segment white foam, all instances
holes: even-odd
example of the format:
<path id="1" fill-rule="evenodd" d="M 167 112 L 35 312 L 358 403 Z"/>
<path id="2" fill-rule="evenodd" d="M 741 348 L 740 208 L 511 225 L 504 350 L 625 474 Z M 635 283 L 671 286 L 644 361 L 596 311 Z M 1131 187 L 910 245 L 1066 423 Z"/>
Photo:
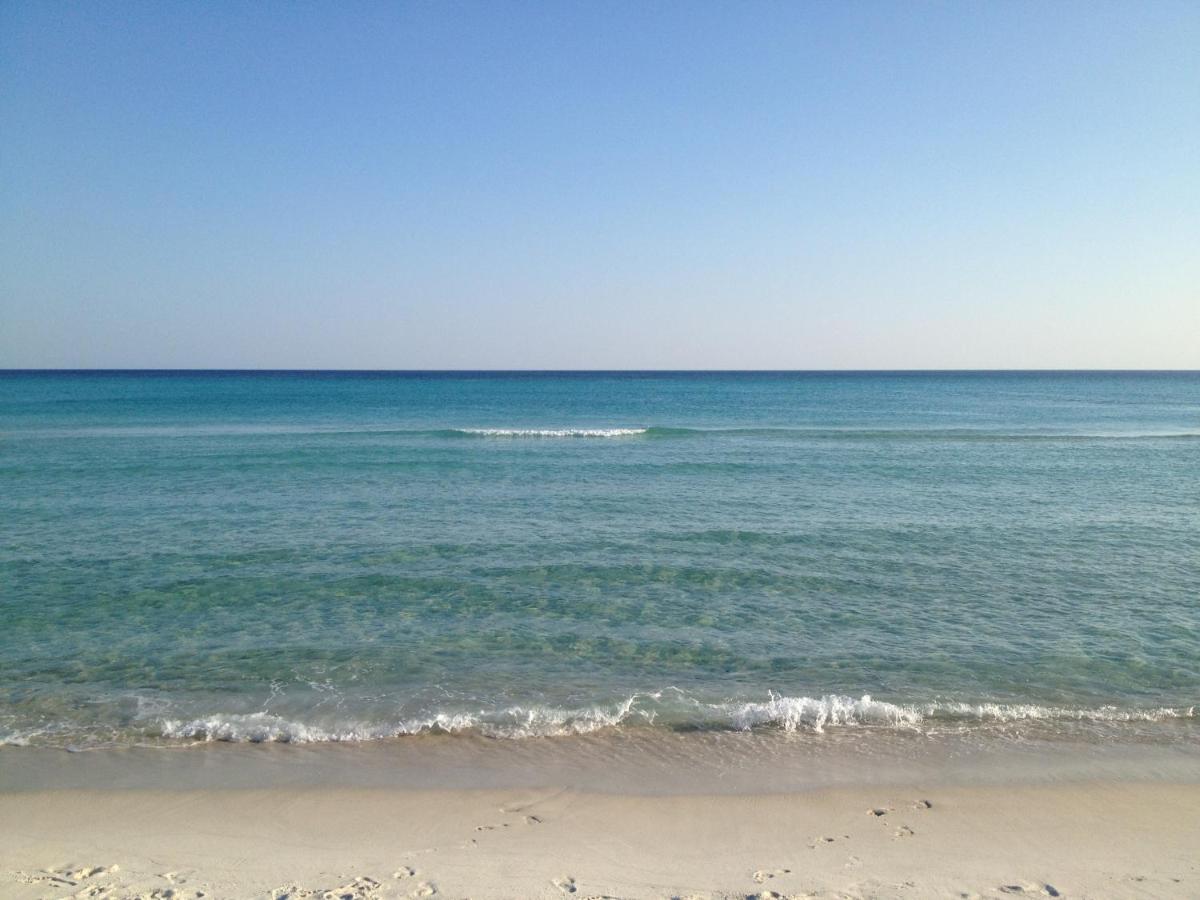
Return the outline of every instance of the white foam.
<path id="1" fill-rule="evenodd" d="M 526 707 L 511 707 L 503 711 L 495 721 L 485 721 L 480 730 L 490 736 L 511 738 L 584 734 L 616 726 L 635 716 L 649 723 L 655 718 L 655 710 L 639 708 L 638 703 L 644 696 L 657 700 L 660 694 L 648 695 L 634 694 L 620 703 L 571 710 L 540 706 Z"/>
<path id="2" fill-rule="evenodd" d="M 260 743 L 265 742 L 305 743 L 313 742 L 359 741 L 378 739 L 389 735 L 352 725 L 332 730 L 326 729 L 263 712 L 247 714 L 213 715 L 186 721 L 167 719 L 160 720 L 159 729 L 163 737 L 175 739 Z"/>
<path id="3" fill-rule="evenodd" d="M 771 692 L 767 701 L 745 703 L 731 707 L 732 725 L 739 730 L 749 730 L 756 726 L 767 724 L 776 725 L 786 731 L 809 730 L 821 734 L 827 726 L 870 725 L 896 727 L 916 727 L 924 717 L 915 709 L 875 700 L 866 695 L 856 699 L 844 696 L 826 695 L 820 698 L 782 696 Z"/>
<path id="4" fill-rule="evenodd" d="M 582 429 L 576 428 L 542 429 L 469 428 L 456 430 L 466 434 L 493 437 L 539 438 L 613 438 L 646 434 L 647 428 L 612 428 Z"/>
<path id="5" fill-rule="evenodd" d="M 938 702 L 915 705 L 902 705 L 874 700 L 867 694 L 857 699 L 845 696 L 826 695 L 819 698 L 781 696 L 772 692 L 767 701 L 743 703 L 729 707 L 733 726 L 741 731 L 764 725 L 775 725 L 787 731 L 807 730 L 820 734 L 827 727 L 873 726 L 903 729 L 918 728 L 928 722 L 993 723 L 1003 724 L 1030 721 L 1052 721 L 1108 723 L 1137 722 L 1158 722 L 1196 717 L 1196 707 L 1123 708 L 1112 706 L 1073 708 L 1022 704 Z"/>
<path id="6" fill-rule="evenodd" d="M 260 743 L 269 742 L 294 743 L 363 741 L 430 733 L 459 733 L 473 731 L 495 738 L 549 737 L 586 734 L 602 729 L 617 726 L 634 715 L 650 723 L 654 718 L 654 711 L 636 708 L 639 700 L 646 696 L 657 700 L 657 695 L 635 694 L 618 703 L 574 709 L 539 706 L 514 706 L 492 711 L 441 713 L 401 720 L 391 724 L 341 723 L 331 727 L 291 720 L 264 711 L 247 714 L 214 715 L 188 720 L 160 719 L 157 727 L 162 737 L 187 740 Z"/>
<path id="7" fill-rule="evenodd" d="M 1196 707 L 1122 708 L 1112 706 L 1073 708 L 1022 704 L 939 702 L 907 705 L 875 700 L 869 695 L 786 696 L 771 692 L 764 701 L 704 702 L 675 689 L 650 693 L 636 693 L 619 701 L 575 708 L 533 704 L 474 710 L 442 711 L 384 722 L 348 721 L 300 721 L 264 711 L 245 714 L 216 714 L 190 719 L 157 718 L 156 732 L 164 738 L 176 740 L 297 743 L 366 741 L 430 733 L 474 733 L 494 738 L 515 739 L 582 735 L 635 723 L 647 725 L 660 721 L 670 727 L 697 727 L 748 731 L 762 727 L 822 734 L 828 729 L 866 729 L 936 731 L 946 727 L 1047 721 L 1107 724 L 1163 722 L 1196 718 Z M 0 743 L 24 743 L 32 734 L 0 734 Z"/>
<path id="8" fill-rule="evenodd" d="M 925 709 L 930 716 L 997 722 L 1013 722 L 1037 720 L 1079 721 L 1094 722 L 1159 722 L 1168 720 L 1195 717 L 1195 707 L 1125 708 L 1110 706 L 1083 708 L 1050 707 L 1031 704 L 1007 704 L 989 703 L 977 704 L 955 703 L 929 704 Z"/>

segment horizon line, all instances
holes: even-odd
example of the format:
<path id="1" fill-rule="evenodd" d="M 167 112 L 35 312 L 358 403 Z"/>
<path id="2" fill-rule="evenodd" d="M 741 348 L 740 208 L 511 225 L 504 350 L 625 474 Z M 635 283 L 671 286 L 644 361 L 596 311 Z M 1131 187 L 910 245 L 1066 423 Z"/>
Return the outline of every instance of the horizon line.
<path id="1" fill-rule="evenodd" d="M 0 374 L 153 374 L 176 373 L 211 374 L 565 374 L 876 374 L 1010 373 L 1015 374 L 1067 373 L 1120 374 L 1200 373 L 1200 368 L 1070 368 L 1066 367 L 1000 368 L 824 368 L 820 369 L 790 368 L 590 368 L 567 369 L 547 368 L 325 368 L 221 367 L 0 367 Z"/>

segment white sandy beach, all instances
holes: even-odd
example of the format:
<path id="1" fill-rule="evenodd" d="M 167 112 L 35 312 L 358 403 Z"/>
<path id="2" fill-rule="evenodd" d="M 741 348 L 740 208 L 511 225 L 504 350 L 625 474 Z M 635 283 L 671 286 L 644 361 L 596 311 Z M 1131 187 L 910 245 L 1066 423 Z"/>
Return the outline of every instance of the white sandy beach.
<path id="1" fill-rule="evenodd" d="M 1200 1 L 528 0 L 0 0 L 0 900 L 1042 900 L 1200 900 Z"/>
<path id="2" fill-rule="evenodd" d="M 221 790 L 61 790 L 10 792 L 0 796 L 0 896 L 13 898 L 104 897 L 188 898 L 293 897 L 367 898 L 437 896 L 454 898 L 661 897 L 1196 897 L 1200 890 L 1200 787 L 1194 784 L 1103 782 L 1018 787 L 864 788 L 768 795 L 621 795 L 556 788 L 493 790 L 424 790 L 315 787 Z"/>

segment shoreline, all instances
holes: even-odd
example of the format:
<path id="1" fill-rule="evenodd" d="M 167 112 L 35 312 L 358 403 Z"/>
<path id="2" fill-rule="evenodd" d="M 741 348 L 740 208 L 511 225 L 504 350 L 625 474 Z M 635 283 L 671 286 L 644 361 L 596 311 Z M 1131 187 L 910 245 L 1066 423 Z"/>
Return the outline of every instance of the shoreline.
<path id="1" fill-rule="evenodd" d="M 1167 739 L 1038 736 L 1020 727 L 1006 734 L 977 731 L 942 733 L 847 729 L 821 733 L 768 730 L 744 732 L 630 728 L 551 738 L 500 739 L 478 735 L 429 734 L 365 741 L 299 743 L 222 741 L 80 749 L 34 746 L 0 746 L 0 795 L 37 790 L 117 788 L 169 790 L 223 788 L 366 788 L 420 790 L 499 790 L 564 786 L 596 793 L 659 795 L 798 793 L 830 789 L 922 784 L 956 787 L 1154 781 L 1200 784 L 1200 748 L 1185 729 Z"/>

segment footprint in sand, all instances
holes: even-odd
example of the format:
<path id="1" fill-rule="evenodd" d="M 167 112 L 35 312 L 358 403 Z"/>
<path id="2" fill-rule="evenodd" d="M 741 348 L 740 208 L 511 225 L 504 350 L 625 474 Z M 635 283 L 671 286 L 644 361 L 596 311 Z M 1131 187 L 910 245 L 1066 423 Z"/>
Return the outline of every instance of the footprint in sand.
<path id="1" fill-rule="evenodd" d="M 559 879 L 553 879 L 552 884 L 565 894 L 573 894 L 577 892 L 578 888 L 575 879 L 569 875 Z"/>
<path id="2" fill-rule="evenodd" d="M 114 865 L 110 867 L 94 866 L 69 866 L 56 870 L 44 870 L 33 873 L 19 871 L 10 873 L 13 879 L 27 884 L 46 884 L 58 887 L 81 887 L 70 897 L 80 900 L 110 897 L 116 889 L 115 885 L 104 880 L 105 876 L 114 875 L 120 868 Z"/>
<path id="3" fill-rule="evenodd" d="M 500 823 L 498 824 L 486 824 L 475 827 L 477 832 L 483 832 L 509 828 L 512 823 Z M 521 822 L 526 825 L 531 825 L 542 824 L 544 820 L 538 816 L 534 815 L 524 815 Z"/>
<path id="4" fill-rule="evenodd" d="M 55 882 L 63 884 L 67 883 L 65 879 L 43 872 L 31 873 L 18 870 L 11 873 L 11 879 L 18 882 L 29 885 L 43 883 L 49 881 Z"/>
<path id="5" fill-rule="evenodd" d="M 421 882 L 410 894 L 411 897 L 428 897 L 437 894 L 437 887 L 431 882 Z"/>
<path id="6" fill-rule="evenodd" d="M 97 866 L 84 866 L 80 867 L 68 866 L 61 869 L 49 869 L 30 874 L 22 872 L 16 873 L 17 879 L 28 884 L 44 883 L 48 882 L 70 886 L 77 886 L 82 882 L 104 875 L 114 874 L 119 871 L 119 866 L 114 865 L 109 867 Z"/>
<path id="7" fill-rule="evenodd" d="M 880 817 L 886 816 L 893 809 L 889 807 L 875 807 L 867 811 L 869 816 Z"/>
<path id="8" fill-rule="evenodd" d="M 1033 883 L 1022 883 L 1018 884 L 1012 884 L 1002 885 L 998 888 L 1002 893 L 1011 894 L 1039 894 L 1043 896 L 1056 897 L 1061 896 L 1061 892 L 1056 889 L 1053 885 L 1046 883 L 1041 884 Z"/>
<path id="9" fill-rule="evenodd" d="M 351 881 L 339 887 L 325 891 L 322 895 L 323 900 L 363 900 L 377 896 L 381 886 L 380 882 L 367 876 L 357 876 Z"/>
<path id="10" fill-rule="evenodd" d="M 402 866 L 393 873 L 393 879 L 407 879 L 413 877 L 417 874 L 414 868 L 406 866 Z"/>
<path id="11" fill-rule="evenodd" d="M 96 866 L 94 867 L 84 867 L 72 872 L 67 873 L 66 877 L 78 881 L 94 877 L 101 874 L 108 873 L 110 869 L 103 867 Z M 118 867 L 114 866 L 111 871 L 115 871 Z"/>
<path id="12" fill-rule="evenodd" d="M 893 836 L 896 840 L 897 839 L 915 836 L 915 831 L 906 825 L 902 825 L 894 831 Z"/>
<path id="13" fill-rule="evenodd" d="M 759 870 L 754 872 L 752 876 L 753 880 L 758 884 L 762 884 L 769 880 L 782 875 L 790 874 L 791 870 L 787 868 L 782 868 L 774 870 Z"/>
<path id="14" fill-rule="evenodd" d="M 92 884 L 71 895 L 72 900 L 94 900 L 106 898 L 112 896 L 113 887 L 99 884 Z"/>
<path id="15" fill-rule="evenodd" d="M 150 900 L 200 900 L 206 896 L 205 892 L 200 890 L 194 890 L 183 887 L 189 881 L 184 872 L 171 871 L 163 873 L 159 876 L 168 882 L 170 887 L 157 888 L 141 896 Z"/>

